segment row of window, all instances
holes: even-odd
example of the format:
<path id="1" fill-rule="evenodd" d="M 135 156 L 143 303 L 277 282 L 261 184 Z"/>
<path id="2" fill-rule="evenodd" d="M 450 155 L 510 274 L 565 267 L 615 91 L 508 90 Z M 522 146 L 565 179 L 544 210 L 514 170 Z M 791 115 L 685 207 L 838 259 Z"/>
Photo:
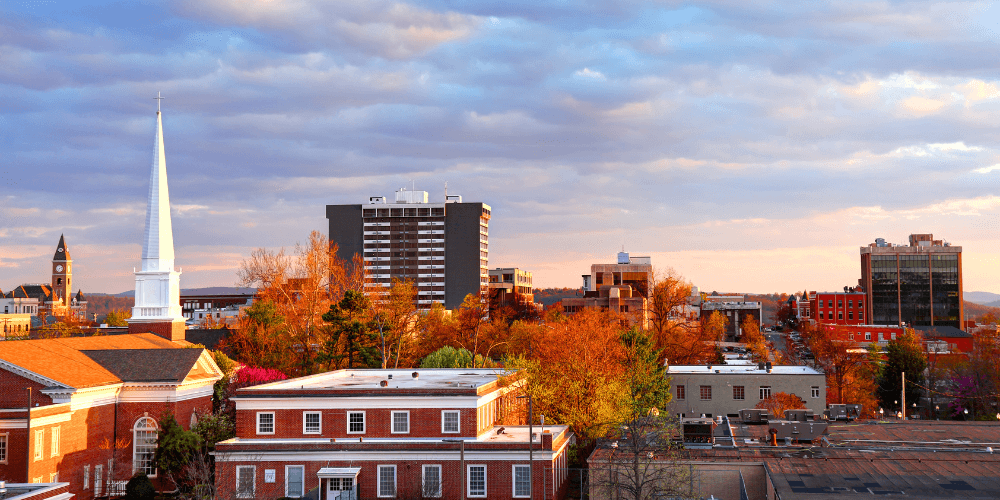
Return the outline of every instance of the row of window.
<path id="1" fill-rule="evenodd" d="M 828 311 L 825 316 L 825 319 L 834 320 L 834 315 L 833 311 Z M 844 316 L 843 311 L 838 311 L 837 316 L 837 320 L 843 320 Z M 854 320 L 854 311 L 848 311 L 848 320 Z M 824 311 L 818 311 L 818 319 L 824 319 Z M 862 319 L 862 313 L 860 310 L 858 314 L 858 320 Z"/>
<path id="2" fill-rule="evenodd" d="M 708 385 L 701 385 L 699 388 L 699 400 L 706 401 L 712 400 L 712 386 Z M 745 400 L 745 386 L 732 386 L 733 394 L 732 400 Z M 771 386 L 759 386 L 759 400 L 765 400 L 771 398 L 772 390 Z M 675 385 L 675 399 L 680 400 L 686 400 L 686 385 Z M 820 386 L 811 386 L 811 398 L 820 398 Z"/>
<path id="3" fill-rule="evenodd" d="M 864 336 L 864 340 L 868 341 L 872 340 L 872 336 L 871 332 L 865 332 Z M 887 340 L 884 337 L 886 332 L 878 332 L 878 340 L 881 341 Z M 855 335 L 853 332 L 849 332 L 849 340 L 855 340 Z M 891 332 L 891 339 L 894 340 L 896 339 L 896 332 Z"/>
<path id="4" fill-rule="evenodd" d="M 423 497 L 437 498 L 442 496 L 442 466 L 438 464 L 424 464 L 422 468 L 421 485 Z M 467 497 L 487 497 L 487 466 L 482 464 L 467 465 L 466 483 Z M 377 465 L 377 497 L 382 498 L 395 498 L 397 494 L 397 465 Z M 236 477 L 236 497 L 241 498 L 254 498 L 256 494 L 256 466 L 238 466 Z M 285 496 L 292 498 L 303 497 L 305 490 L 303 465 L 285 465 Z M 530 467 L 526 465 L 512 465 L 512 495 L 517 498 L 531 497 Z M 354 478 L 344 477 L 327 479 L 327 488 L 329 492 L 354 491 L 356 487 Z M 265 470 L 265 482 L 275 482 L 274 470 Z M 101 480 L 98 474 L 94 482 Z"/>
<path id="5" fill-rule="evenodd" d="M 366 434 L 366 411 L 346 411 L 347 420 L 346 429 L 347 434 Z M 391 411 L 391 434 L 408 434 L 410 430 L 410 411 Z M 303 415 L 303 434 L 322 434 L 322 413 L 318 411 L 305 411 Z M 275 412 L 256 412 L 256 433 L 266 435 L 275 433 Z M 455 410 L 442 410 L 441 427 L 441 433 L 460 433 L 459 411 Z"/>
<path id="6" fill-rule="evenodd" d="M 45 458 L 45 429 L 39 429 L 35 431 L 34 456 L 34 461 L 39 461 Z M 58 456 L 60 452 L 60 438 L 61 430 L 59 426 L 50 428 L 51 437 L 49 450 L 50 450 L 49 456 L 54 457 Z M 6 458 L 6 436 L 3 441 L 4 448 L 3 455 Z"/>

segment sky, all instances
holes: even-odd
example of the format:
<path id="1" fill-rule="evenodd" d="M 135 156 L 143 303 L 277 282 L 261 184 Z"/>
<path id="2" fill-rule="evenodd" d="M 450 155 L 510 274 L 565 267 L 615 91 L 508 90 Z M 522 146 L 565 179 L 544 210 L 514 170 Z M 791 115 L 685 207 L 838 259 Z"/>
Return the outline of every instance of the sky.
<path id="1" fill-rule="evenodd" d="M 62 233 L 73 257 L 75 286 L 87 292 L 116 293 L 132 289 L 140 252 L 155 124 L 156 94 L 161 94 L 176 255 L 183 288 L 235 285 L 237 265 L 256 248 L 291 248 L 314 230 L 326 231 L 325 204 L 362 203 L 409 185 L 428 192 L 432 201 L 444 200 L 444 190 L 491 206 L 489 265 L 533 270 L 535 287 L 578 286 L 592 263 L 613 263 L 618 250 L 651 256 L 655 267 L 672 269 L 704 291 L 775 292 L 838 290 L 860 278 L 859 249 L 879 237 L 904 245 L 910 233 L 929 233 L 963 248 L 965 290 L 1000 292 L 1000 70 L 1000 6 L 996 2 L 726 1 L 398 1 L 238 0 L 106 1 L 0 0 L 0 289 L 49 281 L 52 255 Z"/>

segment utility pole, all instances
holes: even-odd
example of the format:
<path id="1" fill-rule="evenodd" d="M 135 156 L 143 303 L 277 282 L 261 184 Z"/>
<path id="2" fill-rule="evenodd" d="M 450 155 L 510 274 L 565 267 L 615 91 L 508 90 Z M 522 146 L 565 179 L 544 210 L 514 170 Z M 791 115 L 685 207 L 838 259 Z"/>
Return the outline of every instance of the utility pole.
<path id="1" fill-rule="evenodd" d="M 906 417 L 905 410 L 906 412 L 905 386 L 905 372 L 901 372 L 902 381 L 901 396 L 901 411 L 904 421 Z"/>

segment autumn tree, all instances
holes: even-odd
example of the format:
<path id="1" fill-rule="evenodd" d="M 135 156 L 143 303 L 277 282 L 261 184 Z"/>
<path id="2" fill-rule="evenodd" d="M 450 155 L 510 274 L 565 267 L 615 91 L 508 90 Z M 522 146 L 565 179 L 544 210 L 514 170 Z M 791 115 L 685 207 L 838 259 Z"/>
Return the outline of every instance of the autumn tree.
<path id="1" fill-rule="evenodd" d="M 253 250 L 249 259 L 241 263 L 238 272 L 239 286 L 256 287 L 258 300 L 270 302 L 274 305 L 283 322 L 282 331 L 293 347 L 286 355 L 293 353 L 297 358 L 295 371 L 300 374 L 308 374 L 314 372 L 316 351 L 322 329 L 322 316 L 333 302 L 340 299 L 347 290 L 362 292 L 364 285 L 364 263 L 357 258 L 349 265 L 337 257 L 337 245 L 328 241 L 325 235 L 314 230 L 305 244 L 297 244 L 291 254 L 286 254 L 284 248 L 276 251 L 260 248 Z"/>
<path id="2" fill-rule="evenodd" d="M 131 318 L 131 309 L 113 309 L 107 313 L 104 323 L 111 327 L 127 327 L 128 325 L 127 320 Z"/>
<path id="3" fill-rule="evenodd" d="M 478 356 L 483 355 L 492 347 L 482 335 L 484 327 L 488 324 L 488 303 L 479 294 L 468 294 L 455 312 L 456 344 Z"/>
<path id="4" fill-rule="evenodd" d="M 912 329 L 907 328 L 896 340 L 890 340 L 886 346 L 886 361 L 879 380 L 879 399 L 883 408 L 891 408 L 897 412 L 900 403 L 893 403 L 900 400 L 903 388 L 902 373 L 906 373 L 906 383 L 905 393 L 907 401 L 914 403 L 918 403 L 923 392 L 921 388 L 924 384 L 924 373 L 927 363 L 926 357 L 920 339 Z"/>
<path id="5" fill-rule="evenodd" d="M 399 367 L 401 359 L 406 367 L 416 362 L 415 350 L 417 314 L 415 305 L 416 303 L 417 291 L 412 281 L 394 279 L 387 293 L 372 301 L 372 310 L 373 318 L 379 328 L 379 343 L 375 346 L 379 349 L 382 368 Z"/>
<path id="6" fill-rule="evenodd" d="M 709 339 L 713 342 L 720 342 L 725 341 L 730 320 L 718 311 L 714 311 L 706 318 L 702 317 L 701 328 L 704 333 L 703 338 Z"/>
<path id="7" fill-rule="evenodd" d="M 859 401 L 845 399 L 845 392 L 850 384 L 862 383 L 861 377 L 862 369 L 868 361 L 867 355 L 856 347 L 854 342 L 843 341 L 833 338 L 829 330 L 822 328 L 806 330 L 808 334 L 807 341 L 814 354 L 816 363 L 827 375 L 827 387 L 836 394 L 835 398 L 830 398 L 830 403 L 859 403 Z"/>
<path id="8" fill-rule="evenodd" d="M 741 325 L 741 336 L 740 341 L 745 343 L 754 360 L 758 362 L 764 362 L 769 361 L 770 355 L 765 338 L 760 330 L 760 326 L 756 318 L 751 315 L 745 315 Z"/>
<path id="9" fill-rule="evenodd" d="M 697 323 L 685 315 L 691 296 L 692 284 L 680 277 L 673 269 L 655 271 L 648 299 L 649 328 L 652 333 L 655 345 L 659 350 L 664 350 L 670 347 L 676 348 L 682 346 L 687 347 L 684 339 L 696 336 Z"/>
<path id="10" fill-rule="evenodd" d="M 230 354 L 236 360 L 245 364 L 292 372 L 296 361 L 286 354 L 294 349 L 291 337 L 286 334 L 286 324 L 275 303 L 269 300 L 258 299 L 249 307 L 245 309 L 239 318 L 239 327 L 232 330 L 220 341 L 219 348 Z"/>
<path id="11" fill-rule="evenodd" d="M 783 392 L 779 392 L 771 395 L 771 397 L 763 400 L 758 403 L 755 408 L 768 410 L 769 415 L 777 419 L 783 418 L 785 410 L 806 409 L 805 403 L 801 398 L 796 395 Z"/>

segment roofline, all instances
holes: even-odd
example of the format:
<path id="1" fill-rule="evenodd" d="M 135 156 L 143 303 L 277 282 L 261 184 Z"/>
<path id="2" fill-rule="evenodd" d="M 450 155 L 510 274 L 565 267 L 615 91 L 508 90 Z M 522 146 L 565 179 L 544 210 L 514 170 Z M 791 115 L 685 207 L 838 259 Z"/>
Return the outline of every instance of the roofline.
<path id="1" fill-rule="evenodd" d="M 67 389 L 76 389 L 76 388 L 41 375 L 23 368 L 8 361 L 0 359 L 0 369 L 4 369 L 23 377 L 28 378 L 42 384 L 52 387 L 59 387 Z"/>

